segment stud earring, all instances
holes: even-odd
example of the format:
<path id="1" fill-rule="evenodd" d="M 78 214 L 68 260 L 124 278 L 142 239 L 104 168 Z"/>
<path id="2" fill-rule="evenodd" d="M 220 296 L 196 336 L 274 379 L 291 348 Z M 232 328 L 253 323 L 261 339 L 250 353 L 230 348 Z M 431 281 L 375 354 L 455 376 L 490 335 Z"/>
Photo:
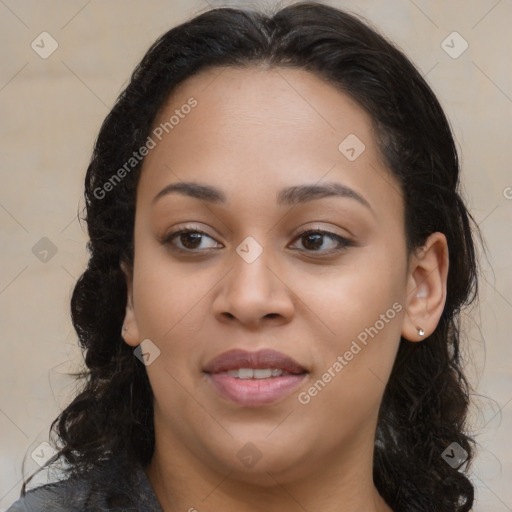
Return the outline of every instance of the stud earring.
<path id="1" fill-rule="evenodd" d="M 417 328 L 417 329 L 419 336 L 423 336 L 425 335 L 425 331 L 422 328 L 418 327 Z"/>

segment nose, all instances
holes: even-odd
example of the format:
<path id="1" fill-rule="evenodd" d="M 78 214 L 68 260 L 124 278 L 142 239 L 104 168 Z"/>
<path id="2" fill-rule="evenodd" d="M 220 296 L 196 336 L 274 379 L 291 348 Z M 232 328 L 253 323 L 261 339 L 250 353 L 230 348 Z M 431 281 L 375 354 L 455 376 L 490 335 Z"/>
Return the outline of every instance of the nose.
<path id="1" fill-rule="evenodd" d="M 259 328 L 265 325 L 281 325 L 288 322 L 293 318 L 294 308 L 293 293 L 283 274 L 275 264 L 270 265 L 264 251 L 255 261 L 249 263 L 236 254 L 233 267 L 221 282 L 221 287 L 213 303 L 215 317 L 222 323 L 238 323 L 248 328 Z"/>

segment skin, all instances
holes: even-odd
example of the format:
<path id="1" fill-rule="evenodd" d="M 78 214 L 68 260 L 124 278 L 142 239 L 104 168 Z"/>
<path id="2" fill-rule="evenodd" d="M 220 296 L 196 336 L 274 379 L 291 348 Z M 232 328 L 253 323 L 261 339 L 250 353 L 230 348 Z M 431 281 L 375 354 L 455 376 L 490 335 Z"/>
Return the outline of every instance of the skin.
<path id="1" fill-rule="evenodd" d="M 405 242 L 403 201 L 397 182 L 381 160 L 370 116 L 354 101 L 312 73 L 296 69 L 252 67 L 211 69 L 189 78 L 175 90 L 154 124 L 165 121 L 192 96 L 199 102 L 146 156 L 137 192 L 134 268 L 123 265 L 129 289 L 123 337 L 133 348 L 149 338 L 161 354 L 146 368 L 154 394 L 156 450 L 146 472 L 164 510 L 233 511 L 278 511 L 371 512 L 391 510 L 377 492 L 372 479 L 373 446 L 379 405 L 402 337 L 419 343 L 418 325 L 429 335 L 436 327 L 445 304 L 448 255 L 445 236 L 434 232 L 423 247 L 408 255 Z M 224 398 L 214 390 L 201 370 L 210 359 L 234 347 L 252 351 L 270 347 L 291 356 L 310 372 L 298 389 L 274 404 L 247 408 Z M 374 325 L 397 302 L 402 308 L 307 405 L 299 402 L 297 394 L 308 390 L 366 328 Z M 329 182 L 348 186 L 367 200 L 368 207 L 350 197 L 326 197 L 290 206 L 277 205 L 276 194 L 282 187 Z M 227 202 L 217 204 L 173 192 L 153 202 L 153 198 L 167 185 L 184 181 L 213 185 L 224 192 Z M 315 251 L 311 238 L 298 236 L 305 228 L 326 230 L 351 240 L 352 244 L 342 248 L 326 234 Z M 366 149 L 352 162 L 337 148 L 349 134 L 356 134 Z M 256 260 L 248 264 L 235 250 L 250 235 L 264 250 Z M 165 236 L 185 226 L 207 232 L 200 242 L 183 236 L 164 243 Z M 250 442 L 261 456 L 253 467 L 246 467 L 236 454 Z"/>

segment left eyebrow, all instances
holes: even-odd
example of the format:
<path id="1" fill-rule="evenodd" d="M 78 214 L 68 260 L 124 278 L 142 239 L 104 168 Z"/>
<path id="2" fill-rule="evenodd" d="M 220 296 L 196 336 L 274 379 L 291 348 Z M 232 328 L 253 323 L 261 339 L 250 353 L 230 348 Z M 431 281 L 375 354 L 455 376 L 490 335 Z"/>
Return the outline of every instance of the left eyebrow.
<path id="1" fill-rule="evenodd" d="M 280 205 L 292 205 L 322 198 L 329 197 L 340 197 L 353 199 L 371 210 L 372 209 L 368 201 L 362 196 L 354 190 L 349 187 L 336 182 L 329 182 L 319 185 L 305 185 L 293 186 L 279 191 L 276 202 Z"/>
<path id="2" fill-rule="evenodd" d="M 299 185 L 281 189 L 277 194 L 277 205 L 293 205 L 323 198 L 330 197 L 339 197 L 353 199 L 369 209 L 372 210 L 368 201 L 362 196 L 354 190 L 347 186 L 336 182 L 329 182 L 319 185 L 315 184 L 309 185 Z M 180 182 L 170 184 L 163 188 L 152 200 L 153 204 L 161 198 L 172 193 L 177 193 L 202 200 L 214 203 L 227 203 L 226 196 L 222 190 L 210 185 L 191 182 Z"/>

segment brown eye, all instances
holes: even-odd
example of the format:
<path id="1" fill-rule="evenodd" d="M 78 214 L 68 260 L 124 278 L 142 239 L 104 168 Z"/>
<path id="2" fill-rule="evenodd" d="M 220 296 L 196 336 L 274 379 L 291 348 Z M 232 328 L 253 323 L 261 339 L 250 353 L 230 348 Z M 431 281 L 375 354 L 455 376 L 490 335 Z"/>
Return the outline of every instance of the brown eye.
<path id="1" fill-rule="evenodd" d="M 315 250 L 320 249 L 324 242 L 324 235 L 317 233 L 313 233 L 311 234 L 303 235 L 302 238 L 304 247 L 309 250 Z"/>
<path id="2" fill-rule="evenodd" d="M 217 242 L 211 237 L 202 231 L 194 229 L 183 229 L 170 234 L 165 238 L 164 243 L 170 244 L 174 249 L 185 251 L 206 250 L 216 247 Z M 206 247 L 200 245 L 207 239 L 209 239 L 215 242 L 214 246 Z"/>
<path id="3" fill-rule="evenodd" d="M 203 234 L 192 232 L 187 233 L 181 233 L 178 238 L 184 247 L 188 249 L 195 249 L 199 246 L 202 241 Z"/>
<path id="4" fill-rule="evenodd" d="M 296 239 L 302 241 L 302 246 L 309 252 L 322 252 L 327 253 L 339 251 L 353 244 L 351 241 L 334 233 L 321 230 L 309 230 L 300 234 Z M 330 243 L 325 243 L 326 239 L 330 240 Z"/>

